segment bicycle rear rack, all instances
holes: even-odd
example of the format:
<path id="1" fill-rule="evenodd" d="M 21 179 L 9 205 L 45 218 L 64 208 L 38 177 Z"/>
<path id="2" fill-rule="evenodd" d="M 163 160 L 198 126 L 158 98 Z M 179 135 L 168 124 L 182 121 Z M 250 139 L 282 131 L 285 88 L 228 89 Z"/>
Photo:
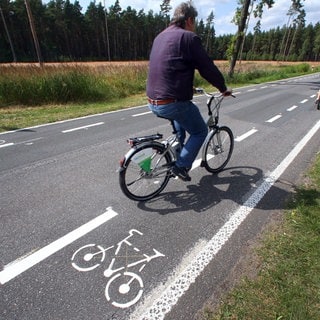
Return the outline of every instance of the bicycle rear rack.
<path id="1" fill-rule="evenodd" d="M 152 141 L 161 139 L 163 138 L 163 134 L 158 133 L 156 134 L 155 134 L 147 136 L 137 137 L 130 138 L 126 141 L 132 146 L 136 146 L 134 145 L 140 144 L 144 142 Z"/>

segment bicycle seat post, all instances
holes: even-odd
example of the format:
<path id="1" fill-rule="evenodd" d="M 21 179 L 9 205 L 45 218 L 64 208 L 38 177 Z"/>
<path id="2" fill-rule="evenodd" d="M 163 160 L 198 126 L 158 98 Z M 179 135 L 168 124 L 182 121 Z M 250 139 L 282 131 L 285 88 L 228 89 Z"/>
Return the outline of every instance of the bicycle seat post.
<path id="1" fill-rule="evenodd" d="M 175 153 L 175 157 L 177 158 L 181 150 L 181 146 L 179 138 L 177 134 L 178 134 L 178 132 L 176 128 L 175 124 L 173 120 L 170 120 L 171 125 L 173 129 L 172 133 L 174 136 L 170 142 L 171 146 Z"/>

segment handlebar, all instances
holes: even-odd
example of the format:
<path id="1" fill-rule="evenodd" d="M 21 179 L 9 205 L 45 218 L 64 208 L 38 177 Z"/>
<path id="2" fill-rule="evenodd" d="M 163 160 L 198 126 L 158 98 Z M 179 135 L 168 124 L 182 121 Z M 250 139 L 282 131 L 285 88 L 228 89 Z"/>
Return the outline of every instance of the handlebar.
<path id="1" fill-rule="evenodd" d="M 199 87 L 195 88 L 194 87 L 194 91 L 195 93 L 204 94 L 208 97 L 218 98 L 222 98 L 223 96 L 223 98 L 227 96 L 231 96 L 231 97 L 235 98 L 236 96 L 232 94 L 232 90 L 230 90 L 231 94 L 230 95 L 226 95 L 226 96 L 221 93 L 216 95 L 212 94 L 214 93 L 209 93 L 204 90 L 203 88 Z"/>
<path id="2" fill-rule="evenodd" d="M 213 112 L 215 115 L 215 124 L 219 123 L 218 122 L 219 116 L 219 111 L 223 100 L 226 96 L 221 93 L 219 94 L 208 93 L 202 88 L 194 88 L 194 92 L 196 93 L 200 93 L 205 95 L 208 97 L 207 101 L 208 115 L 211 116 L 212 116 Z M 232 91 L 230 91 L 231 94 L 227 96 L 232 96 L 234 99 L 235 97 L 236 96 L 232 94 Z M 214 100 L 214 106 L 212 107 L 211 105 Z"/>

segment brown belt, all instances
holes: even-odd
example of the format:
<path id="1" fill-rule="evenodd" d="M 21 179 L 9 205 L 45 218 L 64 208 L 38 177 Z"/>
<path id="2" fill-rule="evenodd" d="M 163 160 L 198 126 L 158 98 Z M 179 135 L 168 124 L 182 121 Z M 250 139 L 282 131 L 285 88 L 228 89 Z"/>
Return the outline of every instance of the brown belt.
<path id="1" fill-rule="evenodd" d="M 148 98 L 148 102 L 153 105 L 157 106 L 158 105 L 163 105 L 171 103 L 176 102 L 176 99 L 169 99 L 159 100 L 155 100 Z"/>

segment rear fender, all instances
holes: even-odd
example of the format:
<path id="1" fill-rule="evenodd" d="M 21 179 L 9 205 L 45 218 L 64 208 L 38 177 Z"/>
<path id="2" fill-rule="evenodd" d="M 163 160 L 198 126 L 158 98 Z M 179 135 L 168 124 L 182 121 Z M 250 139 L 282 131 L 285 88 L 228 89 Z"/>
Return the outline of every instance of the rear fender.
<path id="1" fill-rule="evenodd" d="M 120 161 L 120 165 L 119 172 L 120 172 L 127 167 L 129 161 L 134 153 L 138 152 L 146 147 L 151 145 L 150 142 L 146 142 L 136 145 L 129 150 L 125 155 L 123 159 Z M 152 146 L 156 145 L 161 149 L 164 151 L 165 150 L 165 146 L 161 143 L 156 141 L 152 141 Z"/>

